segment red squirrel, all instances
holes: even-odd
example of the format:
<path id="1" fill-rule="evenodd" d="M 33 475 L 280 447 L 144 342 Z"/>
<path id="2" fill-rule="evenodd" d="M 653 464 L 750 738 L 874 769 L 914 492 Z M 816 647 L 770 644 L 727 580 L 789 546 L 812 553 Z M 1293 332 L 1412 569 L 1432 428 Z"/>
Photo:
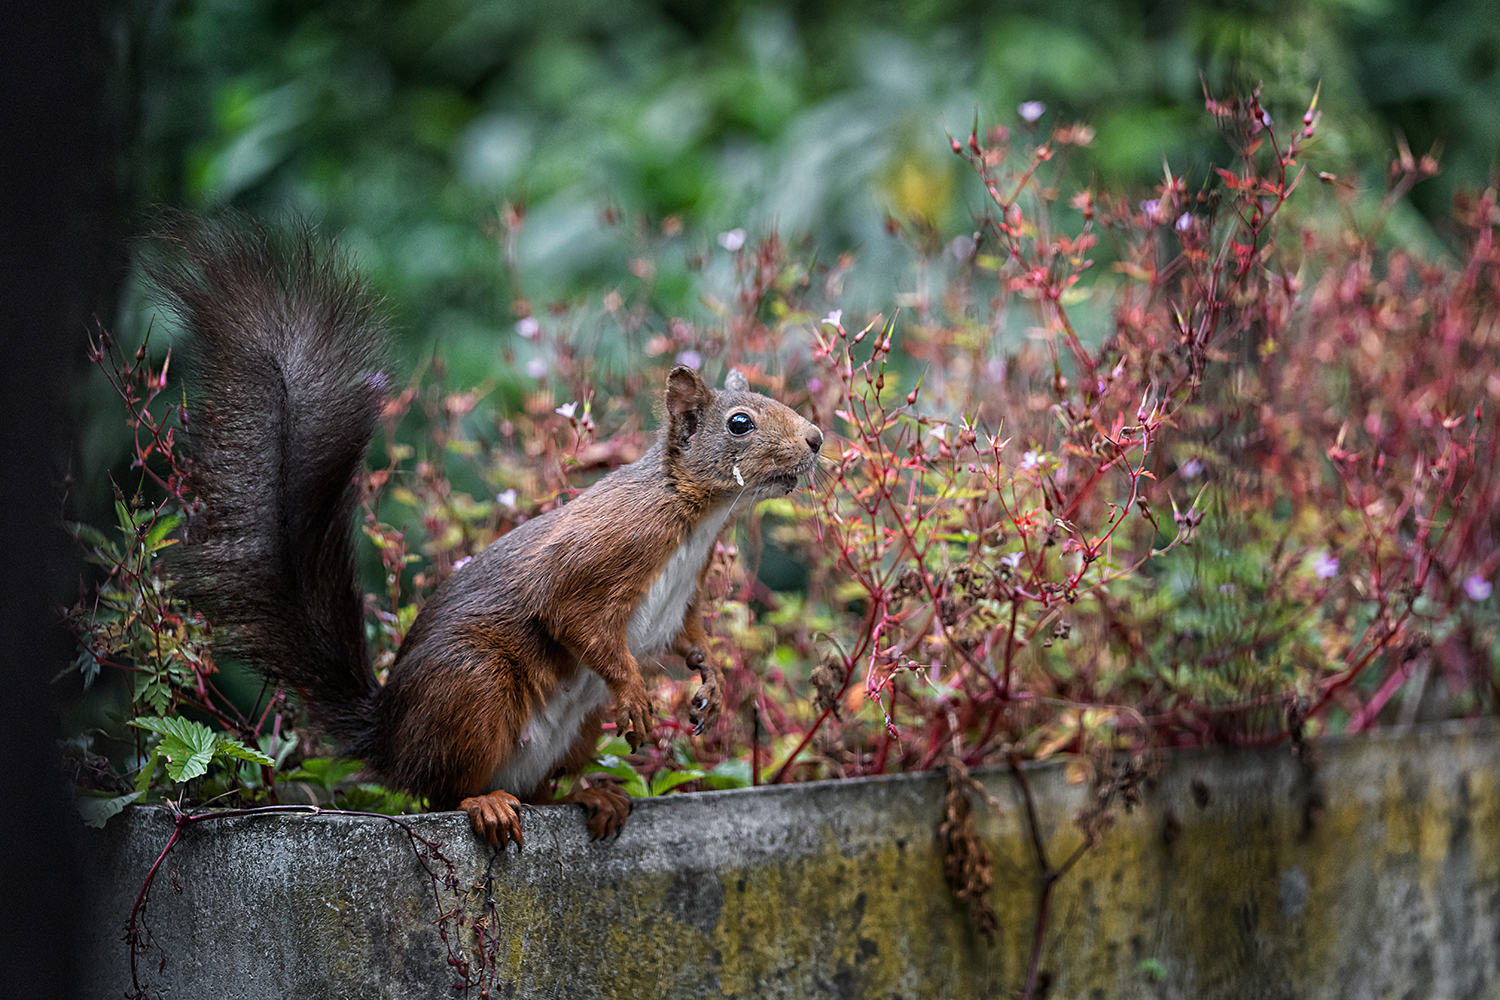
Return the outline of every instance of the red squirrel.
<path id="1" fill-rule="evenodd" d="M 679 365 L 667 376 L 658 440 L 640 460 L 611 472 L 570 502 L 518 525 L 453 572 L 424 603 L 381 685 L 372 670 L 351 540 L 359 474 L 390 384 L 384 369 L 385 333 L 373 297 L 347 263 L 303 232 L 289 238 L 247 221 L 178 222 L 166 231 L 146 269 L 189 335 L 196 399 L 188 429 L 192 485 L 202 508 L 189 518 L 178 566 L 179 591 L 210 617 L 217 647 L 295 689 L 326 732 L 384 782 L 426 799 L 429 809 L 465 809 L 477 834 L 494 844 L 523 843 L 519 805 L 545 799 L 554 775 L 578 772 L 593 756 L 611 698 L 618 730 L 635 746 L 652 734 L 652 712 L 637 658 L 672 649 L 702 676 L 689 715 L 698 728 L 722 706 L 721 674 L 704 656 L 703 579 L 717 538 L 732 515 L 761 497 L 786 495 L 815 468 L 822 432 L 787 406 L 750 390 L 743 374 L 731 370 L 722 390 L 711 390 L 693 369 Z M 630 799 L 613 785 L 579 789 L 559 800 L 585 805 L 595 839 L 620 831 Z"/>

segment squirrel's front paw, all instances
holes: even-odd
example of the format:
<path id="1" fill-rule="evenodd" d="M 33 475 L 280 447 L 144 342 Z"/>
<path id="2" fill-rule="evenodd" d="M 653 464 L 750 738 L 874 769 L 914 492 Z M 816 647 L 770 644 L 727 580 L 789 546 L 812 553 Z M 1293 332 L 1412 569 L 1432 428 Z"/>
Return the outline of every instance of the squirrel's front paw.
<path id="1" fill-rule="evenodd" d="M 519 849 L 524 846 L 519 813 L 520 801 L 513 795 L 501 789 L 482 795 L 463 799 L 460 803 L 460 808 L 468 813 L 475 834 L 486 840 L 493 846 L 503 847 L 508 840 L 513 840 Z"/>
<path id="2" fill-rule="evenodd" d="M 710 721 L 719 714 L 723 706 L 723 692 L 722 675 L 717 669 L 705 667 L 702 672 L 703 683 L 694 694 L 689 704 L 689 721 L 693 725 L 693 735 L 701 735 Z"/>
<path id="3" fill-rule="evenodd" d="M 689 649 L 684 658 L 689 669 L 699 673 L 703 683 L 694 694 L 689 704 L 689 720 L 693 727 L 693 735 L 701 735 L 709 721 L 720 713 L 723 705 L 723 679 L 721 671 L 706 658 L 700 647 L 695 645 Z"/>
<path id="4" fill-rule="evenodd" d="M 650 738 L 653 726 L 652 706 L 643 685 L 621 693 L 617 698 L 618 704 L 616 715 L 616 733 L 625 737 L 633 753 L 640 745 Z"/>

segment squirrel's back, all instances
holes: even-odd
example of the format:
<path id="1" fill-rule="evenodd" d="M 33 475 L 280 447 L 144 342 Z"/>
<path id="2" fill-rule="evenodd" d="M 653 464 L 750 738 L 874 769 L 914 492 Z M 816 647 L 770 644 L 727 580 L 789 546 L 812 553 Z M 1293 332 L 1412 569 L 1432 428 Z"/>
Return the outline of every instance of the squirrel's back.
<path id="1" fill-rule="evenodd" d="M 380 413 L 388 380 L 383 368 L 386 339 L 374 298 L 342 256 L 315 241 L 305 225 L 286 236 L 247 219 L 172 220 L 159 235 L 147 260 L 147 273 L 180 317 L 187 335 L 194 397 L 187 429 L 191 485 L 203 505 L 188 523 L 187 542 L 177 561 L 180 592 L 210 616 L 217 650 L 244 659 L 265 674 L 301 691 L 317 719 L 354 755 L 362 754 L 372 736 L 375 683 L 364 633 L 363 599 L 355 568 L 351 526 L 359 495 L 357 477 Z"/>

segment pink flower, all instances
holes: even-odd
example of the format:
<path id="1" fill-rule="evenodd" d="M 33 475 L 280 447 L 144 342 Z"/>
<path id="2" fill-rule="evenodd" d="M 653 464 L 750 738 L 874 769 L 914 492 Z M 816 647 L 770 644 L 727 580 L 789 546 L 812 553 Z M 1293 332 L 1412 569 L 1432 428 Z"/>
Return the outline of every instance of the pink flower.
<path id="1" fill-rule="evenodd" d="M 1488 599 L 1492 595 L 1493 585 L 1477 573 L 1466 578 L 1463 585 L 1466 593 L 1471 600 L 1478 602 Z"/>
<path id="2" fill-rule="evenodd" d="M 695 369 L 700 368 L 702 363 L 701 354 L 695 350 L 688 349 L 679 353 L 676 358 L 676 363 Z"/>
<path id="3" fill-rule="evenodd" d="M 1047 107 L 1044 102 L 1032 100 L 1024 102 L 1018 106 L 1018 113 L 1022 119 L 1028 123 L 1035 123 L 1045 112 Z"/>
<path id="4" fill-rule="evenodd" d="M 717 237 L 718 245 L 731 252 L 739 251 L 746 243 L 746 234 L 743 228 L 735 228 L 728 231 L 722 232 Z"/>
<path id="5" fill-rule="evenodd" d="M 540 379 L 546 375 L 548 368 L 547 362 L 543 359 L 539 358 L 533 358 L 526 363 L 526 373 L 533 378 Z"/>
<path id="6" fill-rule="evenodd" d="M 562 405 L 556 408 L 554 412 L 571 420 L 575 414 L 578 402 L 574 401 Z"/>
<path id="7" fill-rule="evenodd" d="M 517 334 L 528 340 L 535 339 L 539 332 L 539 322 L 533 317 L 528 316 L 521 319 L 515 325 L 515 330 Z"/>
<path id="8" fill-rule="evenodd" d="M 1329 579 L 1337 574 L 1339 567 L 1339 561 L 1337 557 L 1325 550 L 1320 552 L 1314 557 L 1313 568 L 1315 575 L 1320 579 Z"/>

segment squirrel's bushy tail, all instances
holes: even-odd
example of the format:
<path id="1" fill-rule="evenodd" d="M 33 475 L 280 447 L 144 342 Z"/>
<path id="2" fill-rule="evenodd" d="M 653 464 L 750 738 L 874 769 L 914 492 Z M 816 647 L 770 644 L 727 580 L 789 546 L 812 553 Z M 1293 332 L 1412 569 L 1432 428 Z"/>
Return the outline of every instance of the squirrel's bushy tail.
<path id="1" fill-rule="evenodd" d="M 188 332 L 195 398 L 188 429 L 192 484 L 204 507 L 188 521 L 187 538 L 176 563 L 179 591 L 210 618 L 217 648 L 298 690 L 320 724 L 354 756 L 365 756 L 373 737 L 375 682 L 364 632 L 362 595 L 355 568 L 352 521 L 359 495 L 357 480 L 389 383 L 383 368 L 386 338 L 374 298 L 341 255 L 316 243 L 305 226 L 285 235 L 240 217 L 209 221 L 173 218 L 164 225 L 146 262 L 148 274 Z"/>

